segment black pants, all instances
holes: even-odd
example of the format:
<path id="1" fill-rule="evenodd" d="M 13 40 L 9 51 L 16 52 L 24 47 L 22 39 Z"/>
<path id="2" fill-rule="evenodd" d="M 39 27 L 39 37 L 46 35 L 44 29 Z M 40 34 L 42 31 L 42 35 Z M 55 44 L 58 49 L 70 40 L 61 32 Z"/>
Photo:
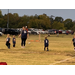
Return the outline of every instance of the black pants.
<path id="1" fill-rule="evenodd" d="M 25 46 L 26 42 L 26 38 L 21 38 L 21 42 L 22 40 L 21 45 L 21 46 Z"/>
<path id="2" fill-rule="evenodd" d="M 75 43 L 73 43 L 74 48 L 75 47 Z"/>
<path id="3" fill-rule="evenodd" d="M 6 42 L 6 46 L 10 49 L 10 43 L 8 42 Z"/>

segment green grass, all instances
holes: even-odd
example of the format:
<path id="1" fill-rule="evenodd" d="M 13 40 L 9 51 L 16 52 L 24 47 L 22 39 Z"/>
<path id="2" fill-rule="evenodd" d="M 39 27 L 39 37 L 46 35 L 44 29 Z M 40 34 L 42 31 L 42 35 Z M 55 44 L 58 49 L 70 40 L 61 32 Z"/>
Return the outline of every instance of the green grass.
<path id="1" fill-rule="evenodd" d="M 16 43 L 16 48 L 13 48 L 12 45 L 12 40 L 11 43 L 11 49 L 7 49 L 6 44 L 5 46 L 5 41 L 6 35 L 1 36 L 0 39 L 0 62 L 7 62 L 8 65 L 53 65 L 51 64 L 57 65 L 75 65 L 75 60 L 74 58 L 67 60 L 63 62 L 61 62 L 60 61 L 62 61 L 68 58 L 75 57 L 75 53 L 73 49 L 73 45 L 71 43 L 73 36 L 74 35 L 70 35 L 60 34 L 58 38 L 56 35 L 50 35 L 52 36 L 48 37 L 49 41 L 49 51 L 44 51 L 44 37 L 48 35 L 46 33 L 45 35 L 41 35 L 41 42 L 32 42 L 29 44 L 27 43 L 31 41 L 29 40 L 38 40 L 38 37 L 40 36 L 36 35 L 30 35 L 29 39 L 26 41 L 26 46 L 23 50 L 21 47 L 21 39 L 16 36 L 17 44 Z M 59 64 L 55 62 L 60 62 Z M 56 64 L 53 64 L 55 63 L 56 63 Z"/>

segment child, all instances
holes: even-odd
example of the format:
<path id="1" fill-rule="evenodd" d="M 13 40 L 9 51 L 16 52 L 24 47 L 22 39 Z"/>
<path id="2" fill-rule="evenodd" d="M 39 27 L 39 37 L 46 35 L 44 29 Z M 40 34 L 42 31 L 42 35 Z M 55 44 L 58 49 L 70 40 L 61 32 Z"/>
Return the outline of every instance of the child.
<path id="1" fill-rule="evenodd" d="M 74 47 L 74 51 L 75 49 L 75 35 L 74 38 L 72 40 Z"/>
<path id="2" fill-rule="evenodd" d="M 49 42 L 47 38 L 47 37 L 45 37 L 44 44 L 44 52 L 46 47 L 47 47 L 47 51 L 50 51 L 48 50 Z"/>
<path id="3" fill-rule="evenodd" d="M 6 42 L 6 46 L 7 46 L 9 50 L 10 48 L 10 39 L 9 34 L 7 34 Z"/>
<path id="4" fill-rule="evenodd" d="M 13 40 L 12 38 L 13 43 L 13 47 L 15 47 L 16 41 L 15 35 L 13 35 Z"/>

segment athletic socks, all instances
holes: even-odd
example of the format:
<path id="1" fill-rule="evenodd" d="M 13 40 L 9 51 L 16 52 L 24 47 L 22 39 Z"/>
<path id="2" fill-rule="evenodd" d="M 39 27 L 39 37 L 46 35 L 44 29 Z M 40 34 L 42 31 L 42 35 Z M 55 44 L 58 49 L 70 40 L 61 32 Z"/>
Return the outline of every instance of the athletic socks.
<path id="1" fill-rule="evenodd" d="M 8 46 L 8 49 L 10 49 L 10 46 Z"/>
<path id="2" fill-rule="evenodd" d="M 48 49 L 47 47 L 47 51 L 50 51 Z M 44 50 L 45 52 L 45 47 Z"/>
<path id="3" fill-rule="evenodd" d="M 47 51 L 50 51 L 48 49 L 47 47 Z"/>
<path id="4" fill-rule="evenodd" d="M 44 50 L 45 52 L 45 47 Z"/>

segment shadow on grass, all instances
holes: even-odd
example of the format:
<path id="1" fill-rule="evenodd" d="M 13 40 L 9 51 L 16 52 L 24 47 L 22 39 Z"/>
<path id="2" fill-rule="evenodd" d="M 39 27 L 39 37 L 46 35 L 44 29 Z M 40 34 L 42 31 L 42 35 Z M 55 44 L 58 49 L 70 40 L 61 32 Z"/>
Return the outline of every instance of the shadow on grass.
<path id="1" fill-rule="evenodd" d="M 0 49 L 0 51 L 3 50 L 8 50 L 6 49 Z"/>

